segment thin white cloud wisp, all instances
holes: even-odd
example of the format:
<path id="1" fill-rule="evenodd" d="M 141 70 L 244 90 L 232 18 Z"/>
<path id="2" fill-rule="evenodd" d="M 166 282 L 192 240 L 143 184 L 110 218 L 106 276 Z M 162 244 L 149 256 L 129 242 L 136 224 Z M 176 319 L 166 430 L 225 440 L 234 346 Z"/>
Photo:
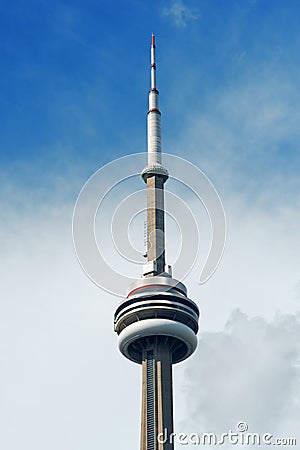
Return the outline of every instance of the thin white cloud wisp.
<path id="1" fill-rule="evenodd" d="M 198 12 L 192 9 L 186 5 L 180 0 L 172 1 L 169 7 L 164 9 L 163 12 L 164 16 L 169 16 L 172 21 L 173 21 L 174 25 L 180 28 L 184 27 L 189 23 L 187 22 L 198 20 L 200 16 Z"/>

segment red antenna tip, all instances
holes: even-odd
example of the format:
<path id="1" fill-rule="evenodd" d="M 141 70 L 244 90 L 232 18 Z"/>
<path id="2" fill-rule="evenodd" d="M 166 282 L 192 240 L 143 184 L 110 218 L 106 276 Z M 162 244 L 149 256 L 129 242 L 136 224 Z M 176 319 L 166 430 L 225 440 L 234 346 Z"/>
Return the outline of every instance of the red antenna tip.
<path id="1" fill-rule="evenodd" d="M 155 46 L 155 37 L 153 33 L 152 36 L 152 46 Z"/>

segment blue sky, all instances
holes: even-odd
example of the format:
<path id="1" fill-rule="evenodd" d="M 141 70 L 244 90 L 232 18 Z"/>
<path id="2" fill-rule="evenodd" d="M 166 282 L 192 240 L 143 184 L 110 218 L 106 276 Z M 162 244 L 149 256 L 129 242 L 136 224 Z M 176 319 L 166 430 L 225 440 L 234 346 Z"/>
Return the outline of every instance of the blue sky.
<path id="1" fill-rule="evenodd" d="M 220 266 L 209 282 L 202 286 L 197 283 L 209 241 L 204 222 L 207 218 L 197 202 L 168 182 L 190 207 L 204 229 L 199 260 L 187 280 L 190 297 L 199 303 L 202 313 L 198 350 L 192 358 L 175 368 L 176 430 L 184 432 L 210 431 L 214 426 L 222 433 L 234 428 L 237 420 L 248 420 L 252 431 L 272 432 L 279 437 L 299 437 L 298 426 L 300 418 L 299 380 L 300 218 L 300 125 L 299 55 L 300 41 L 300 3 L 295 0 L 233 0 L 75 1 L 18 0 L 0 3 L 0 69 L 1 113 L 0 128 L 1 206 L 0 248 L 2 261 L 0 307 L 0 387 L 2 400 L 0 406 L 0 447 L 7 450 L 73 449 L 138 448 L 140 403 L 140 370 L 118 353 L 112 322 L 113 311 L 118 301 L 91 283 L 77 262 L 72 242 L 71 223 L 74 203 L 83 184 L 98 168 L 118 157 L 146 150 L 146 119 L 149 82 L 149 47 L 152 32 L 156 34 L 158 73 L 163 129 L 163 151 L 183 157 L 200 167 L 215 185 L 221 197 L 227 217 L 227 244 Z M 125 192 L 144 186 L 140 179 Z M 224 378 L 220 379 L 219 361 L 223 361 Z M 115 255 L 109 255 L 117 268 L 120 262 Z M 119 405 L 129 405 L 127 414 Z M 259 391 L 260 407 L 255 403 Z M 204 401 L 208 409 L 200 409 Z"/>
<path id="2" fill-rule="evenodd" d="M 296 1 L 267 1 L 224 2 L 211 0 L 198 2 L 155 1 L 151 2 L 131 1 L 113 2 L 93 1 L 54 2 L 38 1 L 4 3 L 1 14 L 1 96 L 3 104 L 1 126 L 1 165 L 6 168 L 13 166 L 19 182 L 26 181 L 25 165 L 37 164 L 37 170 L 61 172 L 73 161 L 86 166 L 88 171 L 116 157 L 137 151 L 143 151 L 145 147 L 145 118 L 148 83 L 148 48 L 151 31 L 157 35 L 159 72 L 159 84 L 164 121 L 164 151 L 174 152 L 174 141 L 186 139 L 185 128 L 198 116 L 214 115 L 214 120 L 227 118 L 229 130 L 238 135 L 251 113 L 256 116 L 273 101 L 275 108 L 279 109 L 278 116 L 270 117 L 271 124 L 280 126 L 284 122 L 295 122 L 299 114 L 299 93 L 297 89 L 299 36 L 298 18 L 299 6 Z M 285 176 L 299 169 L 298 147 L 299 133 L 295 124 L 292 134 L 287 132 L 274 143 L 271 135 L 262 149 L 253 148 L 247 153 L 248 142 L 232 157 L 239 170 L 266 176 L 267 172 L 281 171 Z M 213 142 L 201 142 L 201 129 L 196 144 L 205 157 L 208 151 L 204 146 L 211 145 L 210 158 L 223 158 L 219 151 L 214 155 Z M 228 113 L 218 109 L 226 94 L 229 102 L 231 93 L 231 103 Z M 258 100 L 249 112 L 247 102 L 253 102 L 255 94 Z M 235 98 L 239 89 L 243 90 L 245 98 Z M 193 152 L 187 147 L 186 154 L 191 157 Z M 272 90 L 264 92 L 268 85 Z"/>

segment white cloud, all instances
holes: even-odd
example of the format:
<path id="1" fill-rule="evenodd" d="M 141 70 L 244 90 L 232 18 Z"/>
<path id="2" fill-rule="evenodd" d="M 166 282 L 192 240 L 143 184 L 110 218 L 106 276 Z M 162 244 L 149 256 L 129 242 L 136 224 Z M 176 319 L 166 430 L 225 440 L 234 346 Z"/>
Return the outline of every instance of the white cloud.
<path id="1" fill-rule="evenodd" d="M 174 0 L 169 7 L 164 9 L 163 14 L 170 17 L 173 21 L 176 26 L 179 27 L 185 27 L 189 21 L 199 20 L 199 13 L 185 5 L 181 0 Z"/>
<path id="2" fill-rule="evenodd" d="M 124 439 L 130 449 L 138 439 L 139 427 L 134 418 L 139 416 L 139 383 L 139 368 L 125 360 L 118 351 L 113 326 L 113 312 L 118 300 L 105 293 L 91 283 L 78 264 L 72 244 L 71 223 L 73 203 L 54 204 L 41 202 L 35 204 L 34 212 L 23 203 L 21 207 L 11 212 L 8 205 L 3 212 L 6 219 L 5 229 L 0 230 L 1 258 L 4 262 L 1 271 L 0 320 L 0 358 L 1 362 L 0 385 L 1 394 L 0 417 L 1 425 L 0 448 L 19 449 L 22 443 L 23 450 L 32 449 L 71 448 L 78 450 L 87 446 L 92 449 L 112 446 L 121 447 Z M 133 415 L 125 414 L 123 408 L 118 408 L 120 395 L 124 405 L 129 404 Z M 118 423 L 118 432 L 116 436 L 112 419 L 113 415 Z M 18 198 L 24 198 L 21 192 Z M 124 386 L 133 387 L 127 390 Z"/>
<path id="3" fill-rule="evenodd" d="M 277 437 L 289 437 L 300 438 L 298 425 L 300 420 L 300 368 L 299 364 L 300 350 L 300 314 L 292 315 L 277 314 L 271 322 L 259 317 L 250 318 L 236 309 L 222 332 L 203 333 L 200 338 L 198 351 L 192 359 L 185 373 L 185 390 L 186 410 L 188 415 L 180 426 L 182 432 L 209 432 L 222 433 L 231 430 L 236 431 L 237 422 L 244 421 L 249 425 L 249 432 L 270 433 Z"/>
<path id="4" fill-rule="evenodd" d="M 0 235 L 3 261 L 0 310 L 1 356 L 3 363 L 0 383 L 5 389 L 0 409 L 0 417 L 4 431 L 1 436 L 2 448 L 20 448 L 20 436 L 25 439 L 24 449 L 55 448 L 82 448 L 88 436 L 91 449 L 111 445 L 114 435 L 113 445 L 131 449 L 139 439 L 140 395 L 140 367 L 130 363 L 118 354 L 113 327 L 113 312 L 118 300 L 102 292 L 87 279 L 76 260 L 72 246 L 71 229 L 72 203 L 60 201 L 71 188 L 62 182 L 55 187 L 62 196 L 54 201 L 15 191 L 13 198 L 22 200 L 22 207 L 16 208 L 17 201 L 3 209 L 7 225 Z M 235 381 L 241 393 L 244 384 L 239 381 L 247 366 L 248 355 L 257 357 L 255 367 L 265 364 L 261 373 L 256 371 L 248 381 L 249 393 L 256 385 L 262 392 L 267 384 L 266 366 L 286 376 L 288 384 L 282 387 L 276 377 L 276 387 L 283 389 L 283 394 L 278 393 L 274 401 L 272 391 L 266 393 L 267 401 L 255 413 L 253 403 L 247 405 L 248 416 L 239 419 L 252 420 L 249 426 L 254 427 L 260 417 L 274 409 L 292 389 L 294 378 L 289 378 L 298 368 L 290 369 L 297 360 L 293 357 L 299 337 L 296 318 L 278 317 L 274 323 L 269 324 L 262 319 L 252 321 L 237 313 L 224 332 L 206 334 L 205 330 L 221 329 L 232 307 L 240 307 L 252 316 L 258 314 L 268 317 L 278 309 L 295 311 L 298 306 L 284 295 L 298 282 L 297 264 L 299 252 L 295 244 L 298 233 L 296 212 L 285 215 L 270 211 L 267 215 L 254 206 L 250 209 L 237 195 L 227 207 L 229 216 L 230 236 L 224 258 L 217 273 L 207 285 L 200 287 L 197 283 L 198 273 L 194 271 L 187 284 L 192 298 L 200 304 L 203 314 L 198 353 L 179 368 L 175 368 L 175 394 L 177 401 L 176 418 L 182 420 L 183 397 L 190 404 L 193 386 L 197 386 L 200 379 L 195 371 L 200 363 L 201 391 L 195 402 L 209 394 L 215 382 L 218 396 L 223 385 L 228 403 L 232 396 L 235 402 L 231 417 L 221 409 L 215 420 L 220 425 L 229 418 L 234 419 L 240 407 L 236 394 Z M 286 429 L 292 432 L 296 408 L 290 403 L 285 405 Z M 185 385 L 185 380 L 178 378 L 178 372 L 190 366 L 191 378 L 185 394 L 180 397 L 178 388 Z M 223 347 L 229 359 L 236 358 L 235 369 L 240 376 L 230 380 L 231 372 L 235 373 L 229 362 L 224 363 Z M 202 421 L 210 419 L 217 402 L 207 405 L 207 416 Z M 124 414 L 124 409 L 115 406 L 130 404 L 130 414 Z M 196 423 L 192 419 L 190 427 L 200 423 L 195 412 Z M 203 409 L 195 403 L 195 408 L 201 416 Z M 78 191 L 78 180 L 75 176 L 74 191 Z M 283 371 L 283 364 L 289 364 L 290 371 Z M 213 379 L 213 367 L 218 375 Z M 118 427 L 118 437 L 113 427 Z M 189 409 L 189 418 L 194 416 Z"/>

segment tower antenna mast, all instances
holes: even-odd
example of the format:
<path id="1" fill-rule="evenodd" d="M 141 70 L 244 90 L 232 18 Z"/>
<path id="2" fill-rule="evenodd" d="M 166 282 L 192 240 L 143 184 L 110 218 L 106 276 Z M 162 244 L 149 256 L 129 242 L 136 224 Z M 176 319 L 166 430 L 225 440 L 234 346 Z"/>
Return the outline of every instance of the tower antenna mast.
<path id="1" fill-rule="evenodd" d="M 147 186 L 147 258 L 148 264 L 144 266 L 144 271 L 143 275 L 148 277 L 160 274 L 165 271 L 165 222 L 164 199 L 164 184 L 167 180 L 169 175 L 167 170 L 162 166 L 162 150 L 161 127 L 161 113 L 159 107 L 159 92 L 156 87 L 156 57 L 155 36 L 152 34 L 151 49 L 151 81 L 149 95 L 149 107 L 147 117 L 147 144 L 148 164 L 142 172 L 142 176 Z"/>

